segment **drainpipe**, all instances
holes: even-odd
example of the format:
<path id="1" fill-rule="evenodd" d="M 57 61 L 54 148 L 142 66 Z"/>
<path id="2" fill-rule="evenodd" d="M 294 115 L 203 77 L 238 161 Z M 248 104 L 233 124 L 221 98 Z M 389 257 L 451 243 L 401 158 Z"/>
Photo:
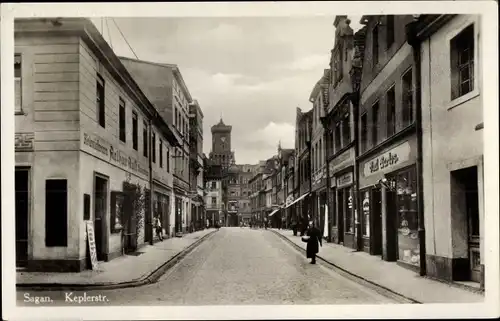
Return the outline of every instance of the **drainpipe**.
<path id="1" fill-rule="evenodd" d="M 424 207 L 424 199 L 422 157 L 423 144 L 422 141 L 422 124 L 421 101 L 421 43 L 416 34 L 417 20 L 416 20 L 407 25 L 406 32 L 407 41 L 413 47 L 413 62 L 415 73 L 415 97 L 416 119 L 417 151 L 417 185 L 418 195 L 417 199 L 418 205 L 418 231 L 420 254 L 420 268 L 419 272 L 421 276 L 426 275 L 426 249 L 425 240 Z"/>
<path id="2" fill-rule="evenodd" d="M 149 155 L 148 159 L 149 167 L 149 188 L 150 192 L 149 199 L 149 212 L 145 214 L 149 217 L 148 218 L 145 223 L 147 228 L 146 231 L 146 235 L 150 245 L 153 245 L 153 193 L 154 195 L 153 186 L 153 172 L 152 159 L 153 143 L 152 141 L 153 123 L 151 119 L 149 119 L 149 129 L 148 133 L 150 145 L 149 148 Z"/>

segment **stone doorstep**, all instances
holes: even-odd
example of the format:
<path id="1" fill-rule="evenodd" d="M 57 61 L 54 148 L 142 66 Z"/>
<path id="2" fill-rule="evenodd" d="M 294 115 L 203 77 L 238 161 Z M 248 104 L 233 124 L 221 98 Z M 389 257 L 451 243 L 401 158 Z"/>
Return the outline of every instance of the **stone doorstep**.
<path id="1" fill-rule="evenodd" d="M 78 273 L 77 274 L 80 279 L 75 282 L 74 277 L 68 274 L 68 278 L 57 281 L 57 275 L 54 279 L 49 276 L 55 273 L 50 273 L 48 278 L 42 274 L 44 272 L 37 272 L 41 274 L 35 276 L 35 279 L 39 279 L 43 277 L 44 279 L 40 281 L 40 280 L 21 282 L 20 285 L 28 285 L 34 283 L 42 285 L 45 284 L 51 284 L 63 286 L 76 284 L 78 285 L 101 286 L 114 285 L 124 283 L 128 284 L 141 281 L 147 279 L 153 274 L 169 262 L 174 260 L 185 251 L 190 249 L 195 244 L 202 241 L 206 237 L 216 231 L 208 231 L 202 235 L 192 238 L 187 237 L 183 238 L 184 242 L 180 243 L 175 242 L 179 245 L 176 249 L 161 249 L 161 242 L 155 243 L 153 246 L 149 245 L 140 249 L 144 254 L 137 256 L 122 256 L 116 260 L 135 262 L 133 265 L 144 265 L 148 264 L 143 260 L 149 257 L 156 257 L 157 252 L 174 252 L 165 260 L 165 256 L 161 261 L 159 260 L 154 263 L 154 269 L 149 268 L 146 272 L 137 277 L 112 281 L 97 281 L 91 278 L 97 276 L 101 276 L 105 273 L 114 273 L 110 270 L 95 270 L 97 271 L 88 270 Z M 119 266 L 126 262 L 121 262 L 112 260 L 101 264 L 110 264 Z M 16 272 L 21 273 L 29 274 L 31 272 Z M 83 277 L 85 273 L 87 277 Z M 61 277 L 66 278 L 62 274 Z M 187 241 L 192 239 L 192 242 Z"/>

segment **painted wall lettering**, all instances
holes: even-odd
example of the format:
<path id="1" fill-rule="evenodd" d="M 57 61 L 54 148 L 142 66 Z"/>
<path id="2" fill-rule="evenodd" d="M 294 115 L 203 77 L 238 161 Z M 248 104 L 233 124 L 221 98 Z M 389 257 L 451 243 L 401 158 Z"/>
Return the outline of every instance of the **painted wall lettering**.
<path id="1" fill-rule="evenodd" d="M 411 148 L 409 142 L 407 141 L 382 154 L 372 159 L 364 164 L 364 176 L 367 177 L 382 171 L 384 172 L 398 165 L 409 161 Z"/>

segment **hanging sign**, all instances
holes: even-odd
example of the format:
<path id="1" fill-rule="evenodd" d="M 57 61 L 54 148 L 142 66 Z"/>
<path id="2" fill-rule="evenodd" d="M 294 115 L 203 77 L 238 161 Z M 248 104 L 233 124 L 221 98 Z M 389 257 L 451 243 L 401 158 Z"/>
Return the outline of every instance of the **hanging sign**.
<path id="1" fill-rule="evenodd" d="M 89 247 L 90 256 L 91 260 L 92 270 L 97 270 L 98 268 L 98 262 L 97 258 L 96 249 L 95 238 L 93 221 L 86 221 L 87 238 Z"/>

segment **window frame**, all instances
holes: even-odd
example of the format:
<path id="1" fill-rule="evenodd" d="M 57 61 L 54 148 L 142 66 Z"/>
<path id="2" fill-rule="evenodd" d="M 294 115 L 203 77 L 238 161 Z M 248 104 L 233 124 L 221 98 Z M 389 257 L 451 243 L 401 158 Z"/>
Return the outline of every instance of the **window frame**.
<path id="1" fill-rule="evenodd" d="M 386 139 L 390 138 L 398 132 L 397 123 L 397 117 L 396 108 L 397 110 L 396 101 L 396 88 L 395 84 L 392 84 L 385 93 L 386 117 Z M 390 111 L 389 106 L 390 106 L 389 102 L 389 94 L 392 90 L 394 94 L 394 96 L 393 103 L 391 111 L 392 111 L 391 115 L 394 115 L 393 120 L 391 123 L 389 120 L 390 113 L 388 112 Z M 392 132 L 389 132 L 390 127 L 392 130 Z"/>
<path id="2" fill-rule="evenodd" d="M 126 143 L 126 104 L 123 98 L 119 96 L 119 140 L 124 143 Z"/>
<path id="3" fill-rule="evenodd" d="M 360 116 L 360 148 L 362 154 L 370 149 L 368 138 L 368 115 L 367 111 L 364 111 Z M 364 124 L 363 125 L 363 120 L 365 120 Z"/>
<path id="4" fill-rule="evenodd" d="M 159 138 L 159 167 L 162 168 L 163 168 L 163 142 L 161 138 Z"/>
<path id="5" fill-rule="evenodd" d="M 147 158 L 149 157 L 148 152 L 148 125 L 145 119 L 143 122 L 143 157 Z"/>
<path id="6" fill-rule="evenodd" d="M 412 125 L 415 121 L 414 110 L 415 105 L 413 100 L 414 88 L 414 82 L 413 78 L 414 74 L 412 65 L 403 72 L 401 78 L 401 98 L 402 120 L 402 127 L 405 128 Z M 405 82 L 406 77 L 409 73 L 411 75 L 410 80 L 411 82 L 408 90 Z M 411 108 L 408 108 L 407 101 L 408 97 L 410 97 Z M 409 109 L 409 118 L 407 121 L 406 116 Z M 410 96 L 407 91 L 411 92 Z"/>
<path id="7" fill-rule="evenodd" d="M 341 136 L 342 144 L 342 148 L 343 148 L 350 144 L 351 140 L 352 140 L 351 129 L 351 114 L 349 109 L 342 114 L 341 125 L 341 132 L 342 132 Z"/>
<path id="8" fill-rule="evenodd" d="M 386 18 L 386 50 L 388 50 L 391 48 L 395 41 L 395 16 L 393 15 L 387 15 Z"/>
<path id="9" fill-rule="evenodd" d="M 372 146 L 377 146 L 381 140 L 381 137 L 379 137 L 378 127 L 377 125 L 379 121 L 380 105 L 380 100 L 378 100 L 372 104 L 371 111 L 372 116 L 371 123 L 371 134 Z"/>
<path id="10" fill-rule="evenodd" d="M 103 77 L 98 73 L 96 75 L 96 96 L 97 118 L 97 122 L 102 128 L 106 128 L 106 124 L 105 91 L 105 81 Z"/>
<path id="11" fill-rule="evenodd" d="M 371 48 L 372 54 L 372 68 L 376 68 L 378 66 L 379 62 L 379 49 L 380 51 L 379 44 L 379 24 L 378 21 L 372 29 L 372 44 Z"/>
<path id="12" fill-rule="evenodd" d="M 23 109 L 23 66 L 22 59 L 23 61 L 22 54 L 20 53 L 15 53 L 14 56 L 14 101 L 15 99 L 14 105 L 15 113 L 16 115 L 20 114 L 24 114 Z M 16 88 L 19 87 L 19 106 L 17 106 L 16 101 Z M 17 77 L 16 74 L 16 70 L 19 70 L 19 74 Z M 16 69 L 16 65 L 19 65 L 19 69 Z"/>
<path id="13" fill-rule="evenodd" d="M 138 151 L 138 123 L 139 117 L 138 119 L 138 114 L 134 109 L 132 112 L 132 148 L 137 151 Z"/>

